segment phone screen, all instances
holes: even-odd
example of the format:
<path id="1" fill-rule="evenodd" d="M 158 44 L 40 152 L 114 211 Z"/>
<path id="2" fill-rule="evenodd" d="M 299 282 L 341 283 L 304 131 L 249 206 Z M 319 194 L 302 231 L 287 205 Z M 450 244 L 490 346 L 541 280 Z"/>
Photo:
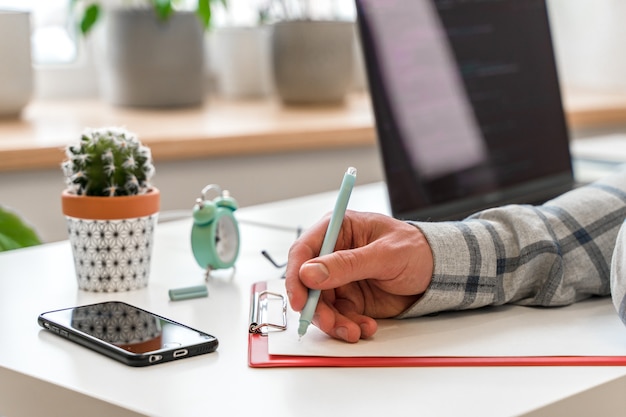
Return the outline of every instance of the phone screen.
<path id="1" fill-rule="evenodd" d="M 218 341 L 214 336 L 122 302 L 105 302 L 48 312 L 40 315 L 38 321 L 43 328 L 132 366 L 144 366 L 216 351 Z"/>

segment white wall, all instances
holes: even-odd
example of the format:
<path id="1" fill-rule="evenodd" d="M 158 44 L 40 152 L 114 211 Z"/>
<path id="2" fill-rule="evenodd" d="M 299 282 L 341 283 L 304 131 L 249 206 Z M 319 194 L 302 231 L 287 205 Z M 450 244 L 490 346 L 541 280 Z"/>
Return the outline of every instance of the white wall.
<path id="1" fill-rule="evenodd" d="M 624 48 L 626 37 L 626 26 L 624 22 L 626 15 L 626 2 L 622 0 L 547 0 L 550 17 L 550 21 L 561 82 L 571 87 L 604 91 L 626 91 L 626 54 Z"/>
<path id="2" fill-rule="evenodd" d="M 230 191 L 242 207 L 272 201 L 337 189 L 347 167 L 354 166 L 358 169 L 357 185 L 384 180 L 377 148 L 372 146 L 345 149 L 209 159 L 155 163 L 157 171 L 153 182 L 162 192 L 162 212 L 173 210 L 190 210 L 205 185 L 216 183 Z M 60 193 L 64 186 L 62 175 L 60 169 L 0 173 L 0 203 L 16 210 L 34 226 L 44 241 L 48 242 L 66 239 L 65 221 L 61 212 Z"/>

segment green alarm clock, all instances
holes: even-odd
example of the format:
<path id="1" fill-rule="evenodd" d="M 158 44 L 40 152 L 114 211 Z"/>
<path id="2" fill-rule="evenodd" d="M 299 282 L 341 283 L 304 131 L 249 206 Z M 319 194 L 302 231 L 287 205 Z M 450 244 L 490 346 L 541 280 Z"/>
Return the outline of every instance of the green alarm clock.
<path id="1" fill-rule="evenodd" d="M 193 209 L 193 223 L 191 235 L 191 243 L 194 256 L 200 267 L 207 270 L 207 277 L 211 270 L 230 268 L 234 266 L 239 254 L 240 244 L 239 226 L 233 212 L 239 207 L 236 201 L 227 190 L 222 190 L 217 184 L 212 184 L 205 187 L 202 191 L 202 197 L 197 199 Z M 207 199 L 207 193 L 212 190 L 218 191 L 218 196 L 211 200 Z"/>

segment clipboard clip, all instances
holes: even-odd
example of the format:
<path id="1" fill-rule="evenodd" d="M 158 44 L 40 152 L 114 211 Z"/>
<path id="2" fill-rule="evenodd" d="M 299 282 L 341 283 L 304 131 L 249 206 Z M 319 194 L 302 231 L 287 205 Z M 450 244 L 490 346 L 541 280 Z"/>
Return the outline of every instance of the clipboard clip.
<path id="1" fill-rule="evenodd" d="M 253 299 L 251 304 L 250 319 L 249 333 L 253 333 L 257 334 L 266 335 L 270 329 L 280 330 L 282 331 L 287 329 L 287 299 L 281 294 L 264 290 L 259 292 L 254 291 Z M 274 323 L 269 320 L 269 305 L 271 300 L 279 300 L 281 303 L 281 309 L 282 323 Z"/>

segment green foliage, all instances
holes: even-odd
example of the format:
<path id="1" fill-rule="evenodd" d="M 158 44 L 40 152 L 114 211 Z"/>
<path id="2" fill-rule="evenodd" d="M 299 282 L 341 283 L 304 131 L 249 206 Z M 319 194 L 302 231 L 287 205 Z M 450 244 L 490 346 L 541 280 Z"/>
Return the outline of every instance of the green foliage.
<path id="1" fill-rule="evenodd" d="M 100 15 L 100 6 L 96 4 L 89 4 L 85 10 L 84 15 L 80 23 L 80 27 L 81 33 L 86 34 L 91 29 L 98 19 Z"/>
<path id="2" fill-rule="evenodd" d="M 155 172 L 150 151 L 148 147 L 142 145 L 134 134 L 120 128 L 103 128 L 85 131 L 77 144 L 68 146 L 66 150 L 67 159 L 61 165 L 66 178 L 66 184 L 69 191 L 77 195 L 102 196 L 119 196 L 143 194 L 151 187 L 150 180 Z"/>
<path id="3" fill-rule="evenodd" d="M 79 27 L 82 34 L 86 36 L 92 29 L 99 19 L 102 13 L 102 4 L 107 0 L 71 0 L 71 6 L 72 10 L 76 10 L 81 3 L 83 7 L 78 12 Z M 212 9 L 212 3 L 219 2 L 225 9 L 229 6 L 227 0 L 197 0 L 196 13 L 202 24 L 205 29 L 209 29 L 211 25 Z M 158 18 L 164 21 L 168 19 L 175 11 L 174 5 L 178 0 L 145 0 L 145 3 L 152 6 Z"/>
<path id="4" fill-rule="evenodd" d="M 0 252 L 19 248 L 37 245 L 42 243 L 35 231 L 29 226 L 16 214 L 0 206 Z"/>

